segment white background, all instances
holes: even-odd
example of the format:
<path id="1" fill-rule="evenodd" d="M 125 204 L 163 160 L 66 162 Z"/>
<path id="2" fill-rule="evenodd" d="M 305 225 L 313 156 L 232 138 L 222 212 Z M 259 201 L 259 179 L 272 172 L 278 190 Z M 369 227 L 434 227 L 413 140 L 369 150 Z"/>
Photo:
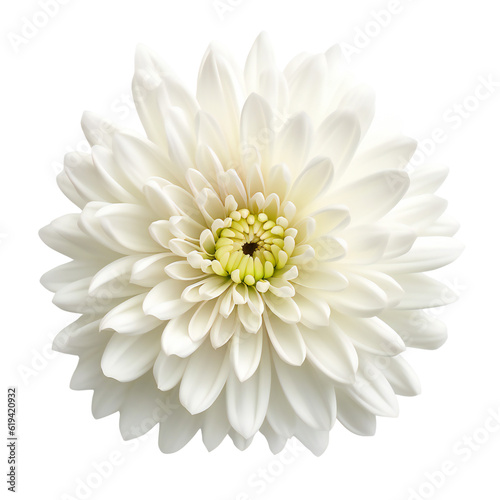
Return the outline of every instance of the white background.
<path id="1" fill-rule="evenodd" d="M 219 13 L 211 0 L 188 1 L 118 0 L 67 0 L 30 39 L 20 40 L 25 19 L 44 22 L 38 0 L 7 1 L 2 8 L 1 149 L 0 220 L 2 272 L 2 367 L 6 367 L 4 386 L 19 386 L 19 470 L 17 499 L 83 499 L 80 481 L 92 483 L 86 498 L 157 498 L 222 500 L 322 498 L 388 500 L 499 498 L 500 424 L 487 430 L 489 413 L 500 413 L 499 313 L 499 148 L 500 86 L 481 93 L 481 102 L 473 97 L 481 78 L 500 83 L 498 14 L 495 1 L 417 0 L 365 0 L 361 1 L 221 0 Z M 350 44 L 352 69 L 376 89 L 378 114 L 398 117 L 404 132 L 428 143 L 428 160 L 447 163 L 452 171 L 441 193 L 451 201 L 449 211 L 463 223 L 457 238 L 466 243 L 466 251 L 456 263 L 439 273 L 461 296 L 460 302 L 438 313 L 449 324 L 450 340 L 439 351 L 412 351 L 406 355 L 422 378 L 423 394 L 415 398 L 401 398 L 399 419 L 379 419 L 376 437 L 360 438 L 337 425 L 332 432 L 330 447 L 320 458 L 293 446 L 286 453 L 273 457 L 261 435 L 246 452 L 237 451 L 228 438 L 215 452 L 206 453 L 199 435 L 176 455 L 161 455 L 156 446 L 156 430 L 141 443 L 123 443 L 118 432 L 118 414 L 95 422 L 90 413 L 91 392 L 72 392 L 68 386 L 77 358 L 51 353 L 50 340 L 71 318 L 51 304 L 51 295 L 37 283 L 40 275 L 63 259 L 42 245 L 37 230 L 59 215 L 74 210 L 56 188 L 55 177 L 66 151 L 84 146 L 78 124 L 83 109 L 90 109 L 115 120 L 135 125 L 136 119 L 129 100 L 135 44 L 142 42 L 157 50 L 194 90 L 198 65 L 208 43 L 215 38 L 228 44 L 242 63 L 258 32 L 269 31 L 282 64 L 301 50 L 321 52 L 334 43 Z M 119 457 L 108 477 L 95 473 L 95 464 L 109 459 Z M 443 143 L 431 145 L 433 130 L 442 129 Z M 464 102 L 468 110 L 461 118 L 458 112 Z M 435 473 L 444 467 L 450 475 Z"/>

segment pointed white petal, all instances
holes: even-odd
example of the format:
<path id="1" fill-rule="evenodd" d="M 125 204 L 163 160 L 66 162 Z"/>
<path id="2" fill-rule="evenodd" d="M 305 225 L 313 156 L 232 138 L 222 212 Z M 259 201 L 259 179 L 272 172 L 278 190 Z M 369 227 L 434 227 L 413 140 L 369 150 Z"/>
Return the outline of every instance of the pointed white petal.
<path id="1" fill-rule="evenodd" d="M 397 333 L 385 323 L 377 317 L 369 318 L 356 318 L 339 314 L 335 318 L 335 322 L 352 341 L 355 346 L 374 354 L 395 356 L 405 350 L 405 344 Z"/>
<path id="2" fill-rule="evenodd" d="M 302 210 L 310 204 L 316 201 L 328 188 L 332 182 L 334 173 L 334 167 L 330 159 L 322 157 L 317 157 L 309 163 L 297 178 L 291 188 L 288 199 L 294 203 L 298 211 Z"/>
<path id="3" fill-rule="evenodd" d="M 356 372 L 358 367 L 358 359 L 356 351 L 348 337 L 333 322 L 328 327 L 318 328 L 313 330 L 301 325 L 299 327 L 307 348 L 307 358 L 312 363 L 326 375 L 332 379 L 341 383 L 351 383 L 354 381 Z"/>
<path id="4" fill-rule="evenodd" d="M 412 347 L 426 349 L 435 349 L 443 345 L 447 338 L 447 332 L 446 325 L 433 314 L 428 311 L 410 310 L 403 310 L 399 311 L 393 310 L 387 310 L 378 316 L 398 333 L 408 347 Z"/>
<path id="5" fill-rule="evenodd" d="M 304 361 L 306 354 L 306 347 L 298 326 L 295 324 L 288 324 L 283 322 L 276 315 L 264 312 L 264 320 L 266 327 L 266 331 L 275 351 L 283 361 L 291 365 L 300 366 Z"/>
<path id="6" fill-rule="evenodd" d="M 185 301 L 181 298 L 186 286 L 185 282 L 179 281 L 168 278 L 151 289 L 144 300 L 143 307 L 145 314 L 153 316 L 161 320 L 166 320 L 174 318 L 188 310 L 192 307 L 191 303 Z"/>
<path id="7" fill-rule="evenodd" d="M 330 430 L 335 421 L 336 414 L 335 393 L 333 381 L 306 362 L 302 367 L 295 367 L 283 362 L 277 355 L 273 353 L 273 361 L 280 384 L 289 403 L 300 419 L 313 428 L 321 430 Z"/>
<path id="8" fill-rule="evenodd" d="M 124 382 L 135 380 L 152 368 L 160 349 L 160 344 L 161 328 L 146 334 L 131 336 L 118 333 L 114 334 L 104 350 L 101 363 L 103 372 L 106 376 Z"/>
<path id="9" fill-rule="evenodd" d="M 226 393 L 228 418 L 234 430 L 241 434 L 244 438 L 249 439 L 256 433 L 262 424 L 266 415 L 269 399 L 271 383 L 271 372 L 269 354 L 266 346 L 262 353 L 262 357 L 259 366 L 253 375 L 245 381 L 241 382 L 233 371 L 231 371 L 227 380 Z"/>
<path id="10" fill-rule="evenodd" d="M 147 292 L 133 297 L 123 302 L 109 311 L 101 321 L 100 326 L 100 330 L 111 329 L 121 334 L 135 336 L 148 332 L 160 325 L 162 321 L 155 317 L 144 313 L 143 305 Z"/>
<path id="11" fill-rule="evenodd" d="M 336 175 L 340 178 L 348 166 L 358 146 L 361 135 L 361 130 L 358 118 L 354 113 L 346 111 L 336 111 L 327 117 L 320 126 L 316 135 L 315 144 L 312 149 L 316 155 L 322 155 L 328 157 L 332 162 L 336 171 Z M 336 201 L 336 203 L 345 203 L 342 201 Z"/>
<path id="12" fill-rule="evenodd" d="M 171 389 L 179 383 L 185 370 L 187 363 L 187 359 L 172 355 L 168 356 L 162 351 L 160 351 L 155 361 L 153 368 L 153 372 L 158 388 L 162 391 L 166 391 Z"/>
<path id="13" fill-rule="evenodd" d="M 432 307 L 440 307 L 455 302 L 458 298 L 458 294 L 445 284 L 426 275 L 418 273 L 418 274 L 397 275 L 396 279 L 405 292 L 400 302 L 394 307 L 397 309 L 422 309 Z"/>
<path id="14" fill-rule="evenodd" d="M 379 219 L 392 209 L 401 199 L 407 190 L 410 183 L 408 175 L 406 172 L 398 170 L 383 170 L 383 171 L 373 174 L 348 184 L 331 193 L 332 198 L 338 204 L 343 204 L 347 206 L 351 215 L 351 224 L 359 224 L 373 222 Z"/>
<path id="15" fill-rule="evenodd" d="M 367 436 L 375 435 L 376 425 L 376 418 L 374 414 L 357 403 L 346 394 L 342 388 L 336 388 L 337 406 L 337 418 L 348 430 L 358 435 Z"/>
<path id="16" fill-rule="evenodd" d="M 201 429 L 202 429 L 203 442 L 209 452 L 211 451 L 220 445 L 220 444 L 227 435 L 231 427 L 227 417 L 225 391 L 223 390 L 215 402 L 204 412 Z"/>
<path id="17" fill-rule="evenodd" d="M 179 391 L 179 397 L 182 404 L 191 414 L 197 414 L 209 408 L 219 395 L 227 380 L 230 365 L 229 360 L 229 352 L 225 347 L 215 350 L 209 342 L 204 342 L 190 357 L 184 373 L 182 379 Z"/>
<path id="18" fill-rule="evenodd" d="M 446 237 L 424 237 L 418 238 L 410 251 L 399 257 L 379 263 L 378 268 L 384 272 L 393 273 L 412 273 L 433 270 L 446 265 L 454 261 L 463 251 L 464 245 L 456 240 Z"/>
<path id="19" fill-rule="evenodd" d="M 256 333 L 251 333 L 240 331 L 238 335 L 233 336 L 230 349 L 230 358 L 233 371 L 241 382 L 243 382 L 250 378 L 255 372 L 261 359 L 263 340 L 263 332 L 260 328 Z"/>

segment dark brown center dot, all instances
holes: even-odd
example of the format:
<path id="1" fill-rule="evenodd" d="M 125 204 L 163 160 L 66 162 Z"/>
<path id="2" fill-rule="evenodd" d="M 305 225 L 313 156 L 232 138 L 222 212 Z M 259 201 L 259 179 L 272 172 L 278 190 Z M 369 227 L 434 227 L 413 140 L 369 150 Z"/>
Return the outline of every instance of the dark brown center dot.
<path id="1" fill-rule="evenodd" d="M 253 254 L 258 247 L 258 244 L 253 242 L 246 242 L 242 247 L 243 254 L 252 256 Z"/>

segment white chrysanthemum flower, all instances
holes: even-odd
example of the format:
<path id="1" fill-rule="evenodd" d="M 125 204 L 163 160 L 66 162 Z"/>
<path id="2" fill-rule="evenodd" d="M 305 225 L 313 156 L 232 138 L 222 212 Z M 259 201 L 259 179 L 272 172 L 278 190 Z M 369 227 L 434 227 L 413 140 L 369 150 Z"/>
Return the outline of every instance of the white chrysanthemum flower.
<path id="1" fill-rule="evenodd" d="M 454 294 L 425 273 L 455 260 L 462 248 L 451 238 L 458 225 L 443 213 L 447 202 L 433 194 L 447 174 L 441 166 L 424 166 L 409 174 L 404 170 L 416 147 L 414 140 L 398 136 L 377 141 L 372 133 L 365 137 L 374 113 L 373 93 L 343 72 L 339 47 L 318 55 L 298 55 L 280 72 L 267 38 L 259 35 L 249 55 L 243 72 L 220 47 L 209 47 L 200 69 L 196 98 L 191 95 L 162 61 L 143 47 L 138 47 L 133 88 L 135 102 L 148 138 L 138 136 L 86 112 L 82 124 L 93 154 L 71 153 L 66 157 L 64 170 L 58 177 L 59 187 L 82 211 L 62 217 L 40 231 L 45 243 L 73 260 L 43 275 L 42 284 L 55 293 L 54 304 L 82 316 L 57 336 L 54 349 L 81 357 L 71 384 L 74 389 L 94 389 L 92 412 L 98 418 L 120 411 L 120 429 L 125 439 L 141 435 L 159 423 L 159 446 L 164 453 L 179 450 L 201 429 L 206 447 L 211 451 L 229 434 L 238 448 L 247 448 L 256 432 L 263 432 L 275 454 L 294 435 L 317 455 L 324 451 L 335 419 L 357 435 L 374 433 L 376 416 L 396 416 L 398 408 L 395 394 L 409 396 L 419 393 L 419 384 L 412 370 L 400 355 L 406 346 L 433 349 L 445 342 L 445 326 L 424 309 L 449 303 Z"/>

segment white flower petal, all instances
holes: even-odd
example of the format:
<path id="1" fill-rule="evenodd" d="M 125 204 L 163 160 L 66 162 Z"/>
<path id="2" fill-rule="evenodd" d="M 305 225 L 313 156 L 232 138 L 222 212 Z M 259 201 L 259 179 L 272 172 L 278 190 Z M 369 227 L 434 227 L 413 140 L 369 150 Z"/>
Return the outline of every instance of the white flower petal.
<path id="1" fill-rule="evenodd" d="M 43 275 L 40 280 L 43 286 L 50 291 L 56 292 L 63 287 L 79 280 L 91 277 L 93 275 L 100 269 L 104 262 L 90 262 L 78 260 L 79 261 L 72 261 L 54 268 Z"/>
<path id="2" fill-rule="evenodd" d="M 208 451 L 211 451 L 219 445 L 227 435 L 231 427 L 227 416 L 225 390 L 223 390 L 215 402 L 203 414 L 203 418 L 201 426 L 204 446 L 205 445 Z"/>
<path id="3" fill-rule="evenodd" d="M 99 259 L 113 259 L 118 255 L 111 250 L 88 238 L 88 235 L 78 226 L 79 216 L 76 214 L 69 214 L 56 219 L 39 231 L 39 235 L 43 242 L 51 248 L 73 259 L 92 260 L 96 254 L 99 255 Z"/>
<path id="4" fill-rule="evenodd" d="M 254 374 L 261 359 L 263 340 L 263 332 L 260 328 L 256 333 L 250 333 L 241 331 L 232 337 L 230 351 L 230 357 L 232 369 L 240 382 L 244 382 Z"/>
<path id="5" fill-rule="evenodd" d="M 123 404 L 127 395 L 130 384 L 119 382 L 113 379 L 102 377 L 105 379 L 94 389 L 94 393 L 92 397 L 92 415 L 97 419 L 110 415 L 118 411 Z"/>
<path id="6" fill-rule="evenodd" d="M 70 388 L 74 390 L 88 390 L 98 385 L 102 380 L 103 375 L 100 366 L 102 354 L 103 346 L 101 346 L 101 349 L 94 349 L 88 352 L 81 352 L 79 355 L 79 360 L 70 382 Z M 104 344 L 109 340 L 110 336 L 106 336 L 102 339 Z"/>
<path id="7" fill-rule="evenodd" d="M 360 127 L 360 137 L 362 138 L 366 133 L 372 122 L 375 112 L 375 95 L 373 89 L 365 84 L 359 84 L 354 87 L 348 92 L 343 97 L 338 104 L 337 111 L 346 111 L 355 114 L 358 120 Z"/>
<path id="8" fill-rule="evenodd" d="M 338 231 L 348 225 L 350 221 L 349 209 L 345 206 L 339 205 L 334 205 L 313 213 L 311 217 L 315 222 L 315 229 L 311 236 L 313 237 L 319 237 L 328 234 L 334 230 Z"/>
<path id="9" fill-rule="evenodd" d="M 139 187 L 134 184 L 125 174 L 117 163 L 111 150 L 102 146 L 97 145 L 92 148 L 92 157 L 99 179 L 99 183 L 104 185 L 106 189 L 113 197 L 122 202 L 133 203 L 142 201 L 142 193 Z"/>
<path id="10" fill-rule="evenodd" d="M 196 101 L 175 76 L 168 66 L 150 49 L 143 45 L 139 45 L 136 52 L 135 63 L 135 72 L 132 87 L 134 101 L 142 123 L 150 140 L 161 146 L 166 148 L 164 132 L 163 111 L 168 107 L 177 106 L 189 112 L 190 116 L 194 116 L 198 108 Z"/>
<path id="11" fill-rule="evenodd" d="M 261 73 L 266 70 L 274 68 L 276 64 L 274 55 L 274 51 L 268 35 L 264 31 L 258 35 L 258 36 L 252 46 L 245 63 L 244 74 L 246 84 L 248 92 L 256 92 L 258 88 Z"/>
<path id="12" fill-rule="evenodd" d="M 397 274 L 402 273 L 412 273 L 433 270 L 444 266 L 454 261 L 462 252 L 464 248 L 463 244 L 448 237 L 437 237 L 426 237 L 418 238 L 410 251 L 399 257 L 379 263 L 378 268 L 384 272 Z"/>
<path id="13" fill-rule="evenodd" d="M 143 306 L 144 301 L 148 294 L 144 293 L 135 296 L 123 302 L 114 308 L 101 320 L 100 327 L 101 330 L 110 329 L 122 334 L 135 336 L 148 332 L 155 328 L 161 324 L 161 320 L 153 316 L 148 315 L 144 313 Z"/>
<path id="14" fill-rule="evenodd" d="M 339 314 L 335 316 L 335 322 L 351 340 L 355 346 L 373 354 L 394 356 L 405 350 L 405 344 L 397 333 L 385 323 L 377 317 L 369 318 L 355 318 Z"/>
<path id="15" fill-rule="evenodd" d="M 341 182 L 349 182 L 389 169 L 394 169 L 398 170 L 403 168 L 407 165 L 416 149 L 417 143 L 414 139 L 403 136 L 400 136 L 383 142 L 357 155 L 353 160 Z"/>
<path id="16" fill-rule="evenodd" d="M 167 391 L 175 387 L 180 381 L 184 373 L 187 363 L 187 359 L 172 355 L 168 356 L 162 351 L 160 351 L 154 363 L 153 372 L 158 388 L 162 391 Z"/>
<path id="17" fill-rule="evenodd" d="M 230 338 L 239 331 L 239 327 L 237 322 L 237 318 L 236 311 L 233 311 L 227 318 L 220 314 L 216 319 L 211 329 L 210 335 L 211 343 L 216 350 L 229 341 Z"/>
<path id="18" fill-rule="evenodd" d="M 167 324 L 163 332 L 161 340 L 161 346 L 163 351 L 167 356 L 174 355 L 184 358 L 186 358 L 196 351 L 203 341 L 203 339 L 194 342 L 189 335 L 188 331 L 188 327 L 195 310 L 193 308 L 170 320 Z"/>
<path id="19" fill-rule="evenodd" d="M 353 263 L 363 265 L 373 264 L 382 258 L 386 250 L 389 238 L 389 233 L 387 229 L 380 225 L 371 224 L 373 225 L 362 225 L 347 229 L 339 235 L 347 243 L 347 253 L 344 260 L 345 263 Z"/>
<path id="20" fill-rule="evenodd" d="M 311 452 L 317 456 L 320 456 L 327 448 L 329 441 L 329 434 L 328 430 L 319 430 L 311 427 L 298 419 L 296 426 L 295 434 L 298 440 L 308 448 Z"/>
<path id="21" fill-rule="evenodd" d="M 386 362 L 386 366 L 382 371 L 396 394 L 404 396 L 414 396 L 420 394 L 421 390 L 421 386 L 418 378 L 415 372 L 402 356 L 396 356 L 383 360 Z"/>
<path id="22" fill-rule="evenodd" d="M 336 389 L 337 407 L 337 418 L 348 430 L 356 434 L 364 436 L 370 436 L 375 434 L 376 426 L 376 418 L 374 414 L 357 403 L 347 395 L 341 387 Z"/>
<path id="23" fill-rule="evenodd" d="M 268 102 L 272 109 L 276 112 L 277 116 L 282 117 L 286 115 L 286 111 L 289 103 L 289 91 L 286 79 L 282 73 L 282 72 L 275 68 L 263 70 L 260 76 L 257 93 L 263 97 Z"/>
<path id="24" fill-rule="evenodd" d="M 288 79 L 290 94 L 290 113 L 294 113 L 307 110 L 312 117 L 318 116 L 322 108 L 326 94 L 326 83 L 327 63 L 324 54 L 316 54 L 305 59 Z M 314 92 L 311 92 L 311 88 L 314 88 Z"/>
<path id="25" fill-rule="evenodd" d="M 106 338 L 106 334 L 103 335 L 99 330 L 100 318 L 95 319 L 95 314 L 81 316 L 58 333 L 53 342 L 52 349 L 56 351 L 76 355 L 83 351 L 92 350 L 96 347 L 100 346 Z"/>
<path id="26" fill-rule="evenodd" d="M 387 221 L 407 225 L 411 227 L 419 234 L 423 231 L 444 213 L 448 205 L 447 201 L 432 194 L 426 194 L 403 199 L 398 205 L 386 218 Z"/>
<path id="27" fill-rule="evenodd" d="M 166 279 L 151 289 L 144 299 L 143 308 L 145 314 L 153 316 L 161 320 L 166 320 L 174 318 L 188 310 L 192 307 L 191 303 L 184 301 L 181 297 L 185 290 L 186 283 L 171 279 Z"/>
<path id="28" fill-rule="evenodd" d="M 311 328 L 328 325 L 330 316 L 330 308 L 327 303 L 320 294 L 313 292 L 309 289 L 297 286 L 295 289 L 294 301 L 300 309 L 301 315 L 301 323 Z"/>
<path id="29" fill-rule="evenodd" d="M 73 203 L 81 209 L 84 207 L 88 200 L 84 198 L 78 193 L 65 171 L 63 169 L 56 177 L 56 181 L 58 186 L 66 197 Z"/>
<path id="30" fill-rule="evenodd" d="M 335 203 L 346 205 L 349 209 L 352 225 L 373 222 L 379 219 L 392 209 L 401 199 L 404 195 L 410 183 L 407 172 L 396 170 L 384 170 L 346 185 L 331 193 L 332 199 L 335 199 Z"/>
<path id="31" fill-rule="evenodd" d="M 201 303 L 194 314 L 189 324 L 188 330 L 190 338 L 195 342 L 204 338 L 210 330 L 216 318 L 219 313 L 218 302 L 214 300 Z"/>
<path id="32" fill-rule="evenodd" d="M 148 228 L 153 219 L 152 213 L 147 209 L 139 205 L 120 203 L 122 204 L 112 204 L 104 206 L 97 211 L 95 215 L 106 235 L 120 245 L 133 252 L 142 253 L 148 253 L 162 251 L 162 247 L 152 240 L 149 233 Z"/>
<path id="33" fill-rule="evenodd" d="M 169 264 L 164 268 L 165 273 L 173 279 L 183 280 L 183 281 L 187 280 L 202 279 L 205 275 L 198 269 L 193 268 L 187 261 L 177 261 Z"/>
<path id="34" fill-rule="evenodd" d="M 398 403 L 393 390 L 384 375 L 371 363 L 364 361 L 361 369 L 357 372 L 355 385 L 343 386 L 345 393 L 364 408 L 376 415 L 394 417 L 398 415 L 399 410 Z"/>
<path id="35" fill-rule="evenodd" d="M 219 395 L 227 380 L 230 365 L 229 360 L 229 353 L 227 349 L 223 347 L 215 350 L 209 342 L 204 342 L 190 357 L 181 381 L 179 392 L 179 398 L 183 406 L 192 414 L 197 414 L 209 408 Z"/>
<path id="36" fill-rule="evenodd" d="M 246 439 L 238 433 L 233 429 L 231 428 L 229 432 L 229 436 L 230 436 L 232 440 L 234 445 L 241 451 L 243 451 L 247 449 L 250 445 L 252 443 L 253 437 Z"/>
<path id="37" fill-rule="evenodd" d="M 302 112 L 292 116 L 286 122 L 281 130 L 277 133 L 273 155 L 273 163 L 284 164 L 290 168 L 296 175 L 305 167 L 312 143 L 313 130 L 313 126 L 309 117 L 306 113 Z M 276 181 L 270 184 L 270 188 L 279 187 Z M 276 192 L 282 196 L 279 191 L 273 190 L 271 192 Z"/>
<path id="38" fill-rule="evenodd" d="M 397 281 L 403 289 L 405 293 L 400 301 L 395 307 L 397 309 L 420 309 L 443 306 L 455 302 L 458 298 L 458 294 L 445 284 L 426 275 L 422 274 L 402 274 L 397 276 Z"/>
<path id="39" fill-rule="evenodd" d="M 358 146 L 361 135 L 361 130 L 358 118 L 353 112 L 344 111 L 336 111 L 327 117 L 320 126 L 315 137 L 315 143 L 312 149 L 315 155 L 320 155 L 328 157 L 333 164 L 338 178 L 340 178 L 354 155 Z M 344 203 L 341 201 L 336 201 L 336 203 Z"/>
<path id="40" fill-rule="evenodd" d="M 428 311 L 408 310 L 387 310 L 378 316 L 397 332 L 408 347 L 427 349 L 436 349 L 442 345 L 447 340 L 447 332 L 446 325 L 434 315 Z"/>
<path id="41" fill-rule="evenodd" d="M 346 254 L 347 246 L 345 242 L 338 238 L 330 236 L 323 236 L 314 240 L 310 241 L 310 246 L 313 248 L 316 260 L 322 263 L 336 261 L 343 258 Z M 295 261 L 293 261 L 294 265 Z"/>
<path id="42" fill-rule="evenodd" d="M 291 200 L 299 211 L 312 203 L 326 191 L 332 182 L 334 173 L 334 166 L 330 159 L 322 157 L 318 157 L 310 162 L 300 174 L 295 181 L 291 188 L 288 199 Z"/>
<path id="43" fill-rule="evenodd" d="M 156 359 L 160 345 L 161 329 L 141 335 L 123 335 L 119 333 L 114 334 L 104 350 L 102 358 L 102 369 L 104 374 L 108 377 L 114 378 L 122 382 L 128 382 L 136 379 L 151 369 Z"/>
<path id="44" fill-rule="evenodd" d="M 201 109 L 196 118 L 195 128 L 198 144 L 209 147 L 217 158 L 223 163 L 226 164 L 230 159 L 230 155 L 228 145 L 225 137 L 217 121 L 208 113 L 202 110 Z M 212 176 L 206 176 L 207 172 L 206 170 L 202 170 L 199 161 L 198 151 L 197 150 L 196 162 L 197 166 L 202 172 L 210 183 L 214 186 L 216 185 L 216 178 Z"/>
<path id="45" fill-rule="evenodd" d="M 222 128 L 228 143 L 234 144 L 238 140 L 239 118 L 239 110 L 241 109 L 242 93 L 238 76 L 235 69 L 227 59 L 217 50 L 212 47 L 207 50 L 203 60 L 200 69 L 196 96 L 198 101 L 203 109 L 214 117 Z"/>
<path id="46" fill-rule="evenodd" d="M 160 422 L 160 427 L 158 444 L 160 449 L 163 453 L 173 453 L 184 447 L 192 438 L 196 434 L 203 422 L 203 417 L 200 415 L 192 415 L 183 407 L 179 404 L 171 404 L 170 412 L 166 418 Z"/>
<path id="47" fill-rule="evenodd" d="M 132 295 L 144 293 L 146 289 L 140 285 L 130 283 L 131 274 L 134 265 L 146 255 L 140 254 L 138 255 L 126 256 L 111 263 L 105 266 L 94 275 L 89 287 L 89 294 L 95 296 L 106 296 L 112 298 L 127 297 Z"/>
<path id="48" fill-rule="evenodd" d="M 139 260 L 133 265 L 130 278 L 130 282 L 145 287 L 153 287 L 162 281 L 166 279 L 166 274 L 164 270 L 167 265 L 178 260 L 177 256 L 171 253 L 156 253 L 143 258 Z"/>
<path id="49" fill-rule="evenodd" d="M 99 173 L 93 162 L 90 154 L 78 152 L 70 152 L 65 155 L 64 162 L 64 171 L 67 177 L 73 186 L 76 192 L 85 202 L 94 201 L 101 201 L 112 202 L 119 201 L 106 188 L 106 184 L 102 183 Z"/>
<path id="50" fill-rule="evenodd" d="M 288 438 L 292 437 L 294 433 L 296 425 L 297 417 L 294 410 L 290 405 L 287 398 L 284 393 L 276 374 L 273 360 L 273 366 L 271 384 L 271 390 L 266 418 L 271 428 L 276 432 Z"/>
<path id="51" fill-rule="evenodd" d="M 53 298 L 53 303 L 58 307 L 67 311 L 81 313 L 93 313 L 106 312 L 115 305 L 118 299 L 114 299 L 106 297 L 91 297 L 88 292 L 91 280 L 91 278 L 87 277 L 76 281 L 64 286 L 57 291 Z"/>
<path id="52" fill-rule="evenodd" d="M 259 313 L 253 311 L 247 303 L 237 306 L 238 317 L 246 331 L 251 334 L 256 334 L 262 326 L 262 314 L 257 314 Z"/>
<path id="53" fill-rule="evenodd" d="M 271 311 L 275 315 L 284 322 L 293 324 L 300 321 L 300 310 L 292 298 L 288 297 L 278 297 L 274 294 L 266 293 L 263 296 L 264 301 Z"/>
<path id="54" fill-rule="evenodd" d="M 382 311 L 386 306 L 387 302 L 387 298 L 382 289 L 369 280 L 358 275 L 348 273 L 344 273 L 350 283 L 347 288 L 339 292 L 332 293 L 328 299 L 330 305 L 333 309 L 345 314 L 357 317 L 367 317 L 375 315 Z"/>
<path id="55" fill-rule="evenodd" d="M 268 443 L 270 449 L 273 454 L 277 454 L 281 452 L 284 448 L 287 442 L 287 438 L 275 432 L 268 422 L 269 421 L 265 420 L 259 430 L 265 437 Z"/>
<path id="56" fill-rule="evenodd" d="M 254 93 L 248 97 L 243 106 L 241 113 L 240 136 L 243 154 L 244 155 L 248 146 L 254 146 L 258 151 L 262 161 L 261 165 L 265 168 L 269 168 L 272 155 L 272 150 L 274 141 L 273 118 L 273 113 L 268 103 L 261 97 Z"/>
<path id="57" fill-rule="evenodd" d="M 266 189 L 266 194 L 276 193 L 282 200 L 286 197 L 291 185 L 291 175 L 287 165 L 283 164 L 278 164 L 271 167 L 267 176 Z"/>
<path id="58" fill-rule="evenodd" d="M 162 177 L 171 181 L 181 181 L 182 177 L 180 176 L 179 167 L 171 163 L 166 155 L 158 148 L 153 143 L 149 143 L 131 134 L 121 132 L 113 134 L 113 150 L 114 159 L 129 181 L 141 191 L 145 183 L 152 177 Z"/>
<path id="59" fill-rule="evenodd" d="M 329 326 L 320 328 L 310 329 L 302 325 L 298 327 L 306 345 L 307 351 L 307 359 L 326 375 L 333 380 L 342 383 L 351 383 L 354 381 L 356 372 L 358 367 L 358 358 L 355 350 L 350 340 L 336 325 L 334 320 Z"/>
<path id="60" fill-rule="evenodd" d="M 446 214 L 444 214 L 433 223 L 423 230 L 420 234 L 422 236 L 454 236 L 459 229 L 460 225 L 457 220 L 450 216 Z"/>
<path id="61" fill-rule="evenodd" d="M 286 324 L 273 314 L 269 314 L 265 311 L 264 316 L 264 320 L 266 327 L 267 334 L 272 344 L 274 349 L 282 360 L 291 365 L 300 366 L 304 361 L 306 354 L 306 347 L 298 326 L 295 324 Z"/>
<path id="62" fill-rule="evenodd" d="M 227 380 L 226 391 L 228 419 L 234 429 L 246 439 L 251 438 L 259 429 L 263 422 L 266 415 L 269 399 L 271 383 L 271 371 L 269 355 L 267 348 L 264 348 L 259 366 L 253 375 L 249 378 L 242 382 L 232 370 Z"/>
<path id="63" fill-rule="evenodd" d="M 123 403 L 120 408 L 120 431 L 123 439 L 128 440 L 139 437 L 155 427 L 160 420 L 165 418 L 163 398 L 165 394 L 158 390 L 150 371 L 140 378 L 128 384 L 128 390 Z"/>
<path id="64" fill-rule="evenodd" d="M 305 287 L 317 290 L 336 291 L 345 289 L 348 285 L 347 279 L 340 273 L 332 269 L 325 266 L 321 266 L 321 270 L 317 269 L 310 271 L 306 269 L 300 271 L 298 277 L 293 280 L 294 283 L 301 285 Z"/>
<path id="65" fill-rule="evenodd" d="M 428 164 L 415 169 L 410 175 L 411 183 L 406 196 L 416 196 L 418 195 L 432 193 L 436 191 L 444 181 L 448 175 L 449 169 L 442 165 Z"/>
<path id="66" fill-rule="evenodd" d="M 86 111 L 82 114 L 81 123 L 81 127 L 90 146 L 99 145 L 103 146 L 111 150 L 112 142 L 112 136 L 115 131 L 120 129 L 118 126 L 106 119 L 90 111 Z"/>
<path id="67" fill-rule="evenodd" d="M 299 418 L 303 420 L 307 425 L 319 430 L 330 430 L 335 420 L 336 414 L 336 403 L 334 386 L 332 380 L 307 363 L 300 367 L 291 366 L 283 361 L 274 353 L 273 358 L 278 380 L 289 403 Z"/>

